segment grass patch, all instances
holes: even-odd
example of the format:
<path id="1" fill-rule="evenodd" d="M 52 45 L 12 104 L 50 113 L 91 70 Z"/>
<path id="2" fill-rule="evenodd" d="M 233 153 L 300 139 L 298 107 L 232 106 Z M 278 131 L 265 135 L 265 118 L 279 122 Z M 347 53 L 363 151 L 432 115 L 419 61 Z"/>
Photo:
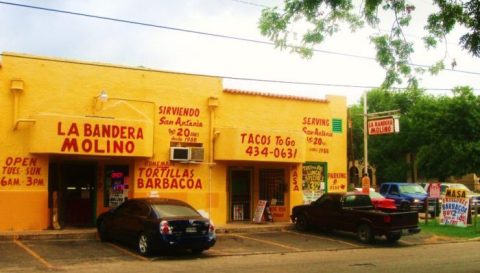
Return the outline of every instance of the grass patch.
<path id="1" fill-rule="evenodd" d="M 419 225 L 422 230 L 421 233 L 443 236 L 459 238 L 467 239 L 474 238 L 480 238 L 480 216 L 477 219 L 477 225 L 476 229 L 472 224 L 467 227 L 459 227 L 447 225 L 440 225 L 437 219 L 433 220 L 433 219 L 429 220 L 426 225 L 424 220 L 419 220 Z"/>

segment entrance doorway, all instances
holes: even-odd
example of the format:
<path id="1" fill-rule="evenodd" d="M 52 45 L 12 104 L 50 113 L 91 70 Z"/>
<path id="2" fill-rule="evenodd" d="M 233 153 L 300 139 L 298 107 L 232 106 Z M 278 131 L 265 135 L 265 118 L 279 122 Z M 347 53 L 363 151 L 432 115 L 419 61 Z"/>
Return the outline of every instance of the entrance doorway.
<path id="1" fill-rule="evenodd" d="M 58 204 L 58 216 L 58 221 L 61 227 L 70 226 L 78 227 L 87 226 L 93 226 L 95 221 L 95 199 L 96 194 L 95 187 L 97 183 L 97 162 L 77 162 L 69 161 L 65 162 L 61 161 L 55 162 L 49 164 L 50 178 L 49 196 L 53 199 L 53 192 L 57 192 L 58 200 L 51 202 Z"/>
<path id="2" fill-rule="evenodd" d="M 252 195 L 251 191 L 252 175 L 252 169 L 233 169 L 233 168 L 229 170 L 230 192 L 230 221 L 243 221 L 251 219 L 251 205 Z"/>

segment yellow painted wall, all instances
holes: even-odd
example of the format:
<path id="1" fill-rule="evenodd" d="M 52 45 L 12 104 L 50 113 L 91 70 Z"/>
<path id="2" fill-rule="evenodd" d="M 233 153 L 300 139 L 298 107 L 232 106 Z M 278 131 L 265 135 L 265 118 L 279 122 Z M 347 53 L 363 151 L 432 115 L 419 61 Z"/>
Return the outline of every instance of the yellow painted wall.
<path id="1" fill-rule="evenodd" d="M 23 81 L 24 87 L 19 96 L 18 117 L 22 119 L 35 119 L 45 115 L 51 117 L 47 124 L 54 123 L 58 120 L 89 119 L 93 122 L 98 119 L 126 121 L 133 120 L 152 123 L 154 130 L 152 142 L 153 148 L 153 158 L 138 158 L 133 165 L 131 179 L 134 186 L 131 190 L 133 196 L 147 196 L 152 191 L 160 196 L 180 198 L 192 203 L 197 209 L 208 212 L 208 205 L 218 207 L 224 187 L 209 185 L 209 168 L 207 164 L 198 164 L 190 165 L 169 163 L 169 155 L 170 141 L 201 144 L 209 151 L 209 126 L 208 98 L 219 94 L 222 90 L 221 79 L 217 78 L 98 64 L 35 57 L 10 53 L 4 53 L 1 63 L 0 76 L 0 112 L 4 121 L 0 125 L 0 142 L 5 149 L 0 149 L 0 165 L 2 171 L 0 183 L 0 230 L 44 229 L 48 227 L 48 159 L 50 155 L 58 152 L 59 146 L 35 148 L 43 154 L 30 154 L 30 143 L 35 143 L 33 136 L 42 136 L 41 128 L 30 122 L 20 123 L 17 130 L 13 130 L 13 94 L 10 89 L 11 81 L 17 79 Z M 179 187 L 161 188 L 154 187 L 147 190 L 138 188 L 140 168 L 144 167 L 145 162 L 166 162 L 172 172 L 188 170 L 190 176 L 201 182 L 201 187 L 185 189 Z M 6 164 L 7 158 L 37 158 L 37 167 L 41 168 L 41 173 L 31 177 L 45 182 L 33 190 L 26 186 L 26 167 L 17 168 L 16 163 Z M 101 192 L 97 192 L 97 212 L 104 211 Z M 106 103 L 95 99 L 104 89 L 110 98 Z M 106 157 L 94 157 L 93 160 L 109 162 L 108 156 L 123 157 L 129 154 L 111 154 Z M 12 174 L 7 174 L 2 167 L 13 167 Z M 156 178 L 173 180 L 165 174 Z M 80 158 L 76 154 L 72 153 L 67 158 Z M 8 182 L 14 183 L 18 178 L 20 185 L 9 185 Z M 206 198 L 210 189 L 213 193 L 211 198 Z M 47 132 L 46 136 L 58 134 L 55 132 Z"/>
<path id="2" fill-rule="evenodd" d="M 293 136 L 299 132 L 305 132 L 306 144 L 302 146 L 297 144 L 293 146 L 279 145 L 278 148 L 283 149 L 295 148 L 304 149 L 304 158 L 301 162 L 326 162 L 328 167 L 327 180 L 328 178 L 329 191 L 347 191 L 347 177 L 346 108 L 346 98 L 338 96 L 326 96 L 326 101 L 316 100 L 307 100 L 269 96 L 262 94 L 247 94 L 233 90 L 229 92 L 223 92 L 219 98 L 219 105 L 216 111 L 215 130 L 217 132 L 215 150 L 230 151 L 235 150 L 231 154 L 235 157 L 231 160 L 240 160 L 244 165 L 246 161 L 264 160 L 265 156 L 261 154 L 252 158 L 247 150 L 249 146 L 257 147 L 261 150 L 268 146 L 261 143 L 254 143 L 244 145 L 239 137 L 240 132 L 251 133 L 255 136 L 260 135 L 260 142 L 262 136 L 270 137 L 272 143 L 279 135 L 283 141 L 289 135 Z M 292 162 L 290 169 L 289 194 L 290 203 L 288 214 L 293 206 L 303 203 L 302 182 L 302 164 L 295 164 L 296 160 L 281 157 L 276 159 L 271 159 L 269 154 L 269 162 Z M 216 169 L 225 168 L 236 164 L 229 161 L 216 161 Z M 333 132 L 332 125 L 333 118 L 341 121 L 339 132 Z M 215 151 L 215 155 L 220 154 L 222 160 L 229 156 Z M 293 185 L 295 175 L 296 177 L 298 189 Z M 232 131 L 238 132 L 236 138 L 232 137 Z M 242 157 L 236 155 L 243 152 Z M 235 140 L 238 143 L 230 143 Z M 257 163 L 249 163 L 254 166 Z"/>
<path id="3" fill-rule="evenodd" d="M 130 164 L 130 197 L 160 196 L 185 200 L 206 215 L 210 216 L 217 225 L 226 224 L 228 217 L 228 191 L 227 174 L 229 166 L 254 166 L 257 177 L 259 168 L 285 168 L 288 183 L 287 208 L 282 219 L 287 222 L 291 207 L 303 202 L 302 185 L 302 162 L 328 162 L 328 184 L 346 185 L 346 98 L 327 95 L 326 101 L 310 101 L 224 92 L 219 78 L 108 65 L 4 53 L 0 70 L 0 113 L 5 121 L 0 124 L 0 142 L 5 149 L 0 149 L 0 226 L 0 230 L 46 229 L 49 225 L 48 191 L 49 161 L 53 154 L 61 154 L 67 159 L 88 160 L 98 163 L 97 214 L 108 209 L 103 206 L 103 166 L 116 163 Z M 117 152 L 104 154 L 90 150 L 61 152 L 62 137 L 66 137 L 65 128 L 59 129 L 58 122 L 71 125 L 76 119 L 80 129 L 87 123 L 92 125 L 103 124 L 128 127 L 130 121 L 135 130 L 143 126 L 153 129 L 153 133 L 138 141 L 142 149 L 136 153 Z M 268 156 L 264 159 L 241 155 L 249 141 L 240 145 L 225 138 L 228 131 L 269 135 L 275 139 L 279 136 L 283 143 L 270 146 Z M 174 162 L 170 160 L 170 146 L 201 146 L 205 148 L 205 161 L 194 163 Z M 18 118 L 27 120 L 14 129 L 14 96 L 11 86 L 11 80 L 21 80 L 24 89 L 18 93 Z M 92 136 L 79 129 L 72 137 L 93 142 L 101 139 Z M 332 132 L 332 119 L 341 120 L 341 132 Z M 214 164 L 209 164 L 210 148 L 220 153 Z M 212 114 L 208 104 L 211 97 L 218 98 L 218 105 Z M 101 144 L 105 145 L 106 141 L 124 141 L 121 136 L 103 137 Z M 104 89 L 110 100 L 104 102 L 97 98 Z M 210 147 L 211 133 L 216 133 L 215 145 Z M 214 121 L 213 128 L 209 127 L 212 117 Z M 53 137 L 61 139 L 48 142 Z M 296 156 L 290 155 L 297 148 Z"/>

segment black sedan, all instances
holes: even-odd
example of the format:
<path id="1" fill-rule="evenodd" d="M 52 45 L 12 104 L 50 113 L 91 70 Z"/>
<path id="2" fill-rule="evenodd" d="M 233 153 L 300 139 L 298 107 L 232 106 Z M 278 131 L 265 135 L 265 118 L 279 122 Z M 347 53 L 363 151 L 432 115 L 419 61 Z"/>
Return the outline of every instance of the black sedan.
<path id="1" fill-rule="evenodd" d="M 99 236 L 102 241 L 113 240 L 122 242 L 136 246 L 140 254 L 147 256 L 156 250 L 185 249 L 189 249 L 194 253 L 199 253 L 212 247 L 216 243 L 216 238 L 214 226 L 210 220 L 202 216 L 192 207 L 186 203 L 178 200 L 159 198 L 139 198 L 128 200 L 118 207 L 100 215 L 97 220 L 97 227 Z"/>

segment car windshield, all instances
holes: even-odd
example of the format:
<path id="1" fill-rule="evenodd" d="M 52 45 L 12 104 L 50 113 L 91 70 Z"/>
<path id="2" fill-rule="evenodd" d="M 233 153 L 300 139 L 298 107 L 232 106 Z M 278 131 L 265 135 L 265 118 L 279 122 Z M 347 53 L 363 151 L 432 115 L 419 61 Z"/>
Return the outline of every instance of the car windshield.
<path id="1" fill-rule="evenodd" d="M 420 185 L 412 184 L 408 184 L 406 185 L 400 185 L 400 188 L 402 193 L 411 194 L 426 194 L 426 192 Z"/>
<path id="2" fill-rule="evenodd" d="M 384 198 L 382 195 L 377 192 L 370 191 L 369 195 L 372 199 L 373 198 L 379 199 Z"/>
<path id="3" fill-rule="evenodd" d="M 164 204 L 152 204 L 152 206 L 155 212 L 161 217 L 197 217 L 201 215 L 195 210 L 189 207 L 180 205 Z"/>

